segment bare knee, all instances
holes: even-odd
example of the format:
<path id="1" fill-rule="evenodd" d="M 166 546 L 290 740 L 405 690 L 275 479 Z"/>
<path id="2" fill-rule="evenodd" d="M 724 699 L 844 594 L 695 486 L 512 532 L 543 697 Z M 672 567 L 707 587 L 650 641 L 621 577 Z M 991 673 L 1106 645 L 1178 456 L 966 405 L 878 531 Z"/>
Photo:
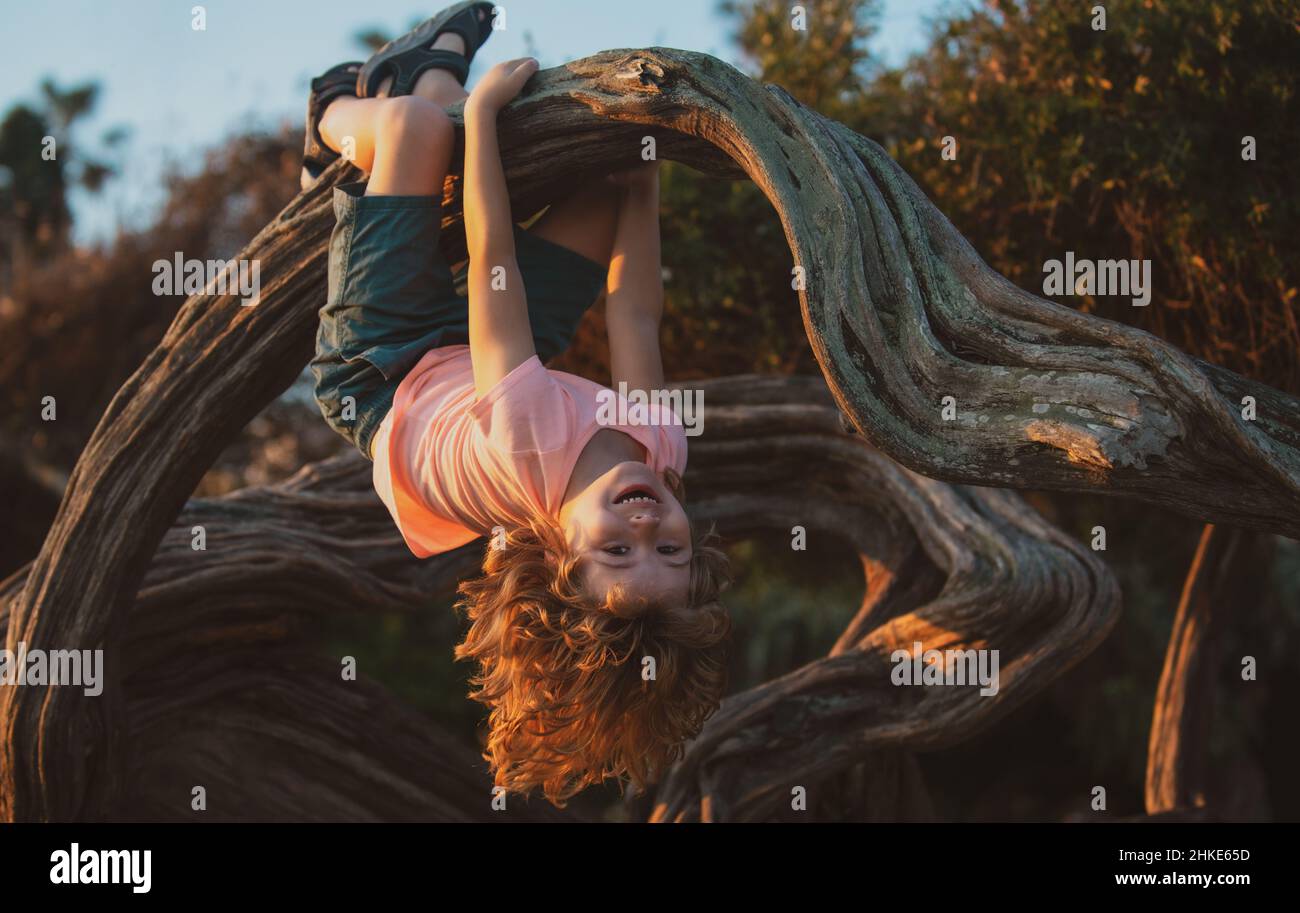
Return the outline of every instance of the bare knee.
<path id="1" fill-rule="evenodd" d="M 449 150 L 454 139 L 454 125 L 442 107 L 431 101 L 417 96 L 403 96 L 384 100 L 377 114 L 375 125 L 377 144 L 419 145 L 427 155 L 441 148 Z"/>
<path id="2" fill-rule="evenodd" d="M 414 96 L 404 96 L 396 98 L 376 100 L 374 156 L 366 195 L 434 195 L 442 190 L 454 143 L 454 128 L 444 110 L 434 102 Z"/>

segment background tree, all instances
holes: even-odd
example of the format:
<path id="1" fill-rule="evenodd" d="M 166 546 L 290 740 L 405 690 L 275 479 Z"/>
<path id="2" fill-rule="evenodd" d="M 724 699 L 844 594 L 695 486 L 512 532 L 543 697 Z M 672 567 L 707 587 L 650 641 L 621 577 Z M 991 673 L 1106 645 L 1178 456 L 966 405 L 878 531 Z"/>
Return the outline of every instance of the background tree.
<path id="1" fill-rule="evenodd" d="M 1300 257 L 1300 181 L 1290 151 L 1300 147 L 1300 35 L 1295 4 L 1284 0 L 1117 0 L 1105 4 L 1105 30 L 1094 30 L 1091 6 L 1038 0 L 994 0 L 936 25 L 928 47 L 901 68 L 877 74 L 860 112 L 860 128 L 880 141 L 995 268 L 1027 289 L 1042 294 L 1042 264 L 1069 251 L 1088 258 L 1150 258 L 1154 266 L 1152 303 L 1146 308 L 1133 308 L 1127 297 L 1068 297 L 1060 303 L 1147 328 L 1181 348 L 1288 391 L 1300 390 Z M 955 137 L 960 152 L 954 162 L 939 156 L 943 136 Z M 1254 158 L 1243 160 L 1245 138 L 1253 138 Z"/>
<path id="2" fill-rule="evenodd" d="M 72 221 L 66 193 L 74 186 L 97 193 L 115 170 L 108 161 L 91 155 L 84 144 L 73 140 L 73 125 L 92 114 L 99 96 L 99 84 L 89 82 L 64 89 L 48 78 L 40 84 L 38 103 L 15 105 L 0 122 L 0 233 L 5 243 L 5 269 L 0 270 L 0 294 L 11 289 L 18 273 L 67 249 Z M 119 146 L 127 135 L 122 128 L 106 131 L 100 142 L 106 151 Z"/>
<path id="3" fill-rule="evenodd" d="M 1255 0 L 1188 4 L 1132 0 L 1106 4 L 1106 30 L 1093 31 L 1091 5 L 995 1 L 961 7 L 934 22 L 926 48 L 898 67 L 884 67 L 865 51 L 880 10 L 874 2 L 806 2 L 808 32 L 790 29 L 790 4 L 770 0 L 722 4 L 736 20 L 736 41 L 761 78 L 883 144 L 995 269 L 1035 294 L 1042 294 L 1042 263 L 1072 249 L 1080 258 L 1151 258 L 1155 289 L 1150 307 L 1134 309 L 1127 298 L 1061 297 L 1059 303 L 1146 328 L 1194 354 L 1291 391 L 1300 383 L 1296 289 L 1300 282 L 1300 199 L 1289 151 L 1299 146 L 1300 37 L 1293 4 Z M 1029 794 L 1053 795 L 1080 765 L 1138 788 L 1151 698 L 1185 570 L 1196 550 L 1199 528 L 1171 515 L 1085 495 L 1035 495 L 1039 510 L 1083 538 L 1098 524 L 1122 529 L 1143 548 L 1112 548 L 1107 560 L 1121 580 L 1129 613 L 1107 643 L 1034 707 L 985 736 L 985 745 L 1012 746 L 1015 765 L 974 748 L 921 758 L 932 786 L 969 815 L 997 817 L 1008 807 L 1033 807 Z M 672 167 L 665 182 L 665 259 L 674 266 L 667 297 L 700 351 L 679 347 L 666 363 L 740 370 L 810 370 L 797 316 L 776 304 L 788 295 L 789 257 L 766 200 L 749 184 L 719 185 Z M 1282 808 L 1300 809 L 1287 779 L 1252 762 L 1300 750 L 1300 744 L 1268 721 L 1283 716 L 1288 695 L 1259 689 L 1217 708 L 1211 750 L 1238 807 L 1259 809 L 1263 779 Z M 1260 591 L 1236 593 L 1255 608 L 1220 627 L 1224 657 L 1271 642 L 1265 631 L 1300 629 L 1300 556 L 1293 541 L 1265 539 L 1249 555 Z M 760 563 L 774 602 L 799 605 L 794 570 L 770 578 L 788 556 L 772 548 Z M 780 631 L 763 631 L 764 644 L 812 634 L 816 625 L 788 616 Z M 1242 161 L 1242 138 L 1272 152 Z M 957 160 L 940 157 L 944 136 L 958 140 Z M 1300 669 L 1283 650 L 1272 657 L 1300 675 Z M 825 575 L 826 585 L 844 585 L 843 571 Z M 1220 684 L 1231 685 L 1233 670 L 1219 665 Z"/>

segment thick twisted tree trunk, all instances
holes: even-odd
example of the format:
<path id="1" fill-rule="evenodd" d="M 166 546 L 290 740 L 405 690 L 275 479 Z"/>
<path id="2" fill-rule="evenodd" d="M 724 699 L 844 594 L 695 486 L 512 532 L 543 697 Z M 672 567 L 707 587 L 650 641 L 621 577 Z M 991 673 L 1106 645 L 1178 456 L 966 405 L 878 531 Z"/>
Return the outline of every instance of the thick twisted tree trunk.
<path id="1" fill-rule="evenodd" d="M 248 489 L 217 500 L 191 500 L 163 539 L 127 618 L 120 654 L 129 732 L 120 798 L 103 816 L 114 820 L 191 821 L 563 821 L 572 817 L 542 802 L 510 801 L 504 813 L 491 810 L 491 782 L 477 753 L 367 679 L 364 668 L 356 681 L 342 680 L 340 657 L 324 658 L 311 638 L 322 617 L 342 612 L 445 611 L 458 579 L 476 565 L 475 549 L 462 549 L 429 563 L 413 559 L 369 484 L 368 465 L 358 456 L 308 466 L 289 482 L 269 488 Z M 0 606 L 19 593 L 26 577 L 21 572 L 0 585 Z M 191 791 L 199 785 L 206 791 L 206 809 L 191 808 Z M 206 551 L 190 547 L 196 525 L 207 533 Z M 447 639 L 454 637 L 454 618 L 446 613 Z"/>
<path id="2" fill-rule="evenodd" d="M 814 802 L 821 783 L 865 758 L 880 760 L 887 751 L 942 748 L 982 730 L 1068 669 L 1100 642 L 1116 619 L 1120 596 L 1113 578 L 1092 551 L 1056 530 L 1013 492 L 951 485 L 920 476 L 894 463 L 858 436 L 842 434 L 833 402 L 802 391 L 800 404 L 776 381 L 755 378 L 706 384 L 707 432 L 692 446 L 688 490 L 730 487 L 764 496 L 711 498 L 695 508 L 703 519 L 716 521 L 727 537 L 803 525 L 812 541 L 847 537 L 866 569 L 867 592 L 860 609 L 827 657 L 726 701 L 657 792 L 654 820 L 761 820 L 789 809 L 793 789 L 802 786 Z M 926 650 L 997 650 L 1000 670 L 996 695 L 982 695 L 979 687 L 899 687 L 891 679 L 895 650 L 911 653 L 918 642 Z M 732 408 L 726 389 L 764 405 Z"/>
<path id="3" fill-rule="evenodd" d="M 883 821 L 931 816 L 910 749 L 958 741 L 1038 691 L 1094 647 L 1118 615 L 1116 583 L 1093 554 L 1054 531 L 1014 493 L 962 488 L 918 477 L 888 460 L 858 436 L 843 432 L 826 385 L 814 378 L 739 377 L 704 382 L 708 433 L 694 445 L 686 481 L 695 522 L 715 525 L 728 540 L 804 525 L 813 551 L 845 539 L 866 568 L 866 598 L 829 656 L 785 678 L 731 697 L 651 803 L 655 818 L 727 820 L 778 817 L 780 797 L 803 785 L 813 816 Z M 129 748 L 120 801 L 106 816 L 172 820 L 560 820 L 544 802 L 511 802 L 508 816 L 489 812 L 490 786 L 480 759 L 366 679 L 341 682 L 338 662 L 316 656 L 310 636 L 324 615 L 361 612 L 441 611 L 449 647 L 457 630 L 447 607 L 457 581 L 477 564 L 478 546 L 423 561 L 412 558 L 370 485 L 370 464 L 351 454 L 307 467 L 287 483 L 189 503 L 164 537 L 128 615 L 121 646 Z M 987 646 L 1003 656 L 998 695 L 980 698 L 977 688 L 914 689 L 900 698 L 887 676 L 891 652 L 919 640 L 936 649 Z M 206 813 L 189 809 L 190 790 L 200 784 L 210 793 Z M 0 605 L 22 589 L 21 573 L 0 585 Z M 205 552 L 190 547 L 196 525 L 208 535 Z"/>
<path id="4" fill-rule="evenodd" d="M 658 49 L 607 52 L 537 74 L 530 90 L 501 114 L 503 157 L 517 212 L 526 216 L 558 191 L 637 159 L 643 135 L 656 136 L 659 154 L 715 174 L 750 177 L 772 200 L 807 284 L 799 296 L 812 344 L 839 406 L 884 454 L 931 477 L 976 484 L 1122 493 L 1204 519 L 1296 534 L 1300 527 L 1300 401 L 1189 358 L 1149 335 L 1042 301 L 996 276 L 878 146 L 705 54 Z M 254 308 L 230 296 L 196 295 L 184 305 L 164 340 L 116 396 L 81 456 L 44 547 L 11 605 L 7 644 L 43 648 L 106 648 L 109 677 L 103 697 L 88 701 L 66 689 L 10 688 L 0 695 L 0 818 L 59 820 L 103 817 L 117 807 L 123 791 L 126 659 L 121 648 L 129 608 L 157 545 L 204 471 L 235 432 L 298 374 L 309 356 L 318 306 L 323 298 L 331 184 L 350 174 L 341 162 L 296 200 L 239 255 L 261 261 L 262 296 Z M 826 668 L 776 687 L 772 699 L 732 708 L 719 722 L 754 719 L 810 690 L 835 689 L 873 674 L 857 657 L 839 656 Z M 1011 560 L 1028 528 L 1007 517 L 1007 501 L 962 494 L 947 502 Z M 943 741 L 940 725 L 970 731 L 960 715 L 941 714 L 937 725 L 914 724 L 906 738 L 868 723 L 871 712 L 897 713 L 867 697 L 845 710 L 865 726 L 862 743 Z M 664 814 L 685 816 L 717 783 L 698 765 L 674 780 Z M 1043 647 L 1023 631 L 1015 637 L 1016 675 L 1034 678 Z M 762 791 L 739 798 L 736 813 L 756 812 L 776 799 Z M 1247 393 L 1257 401 L 1258 421 L 1241 421 L 1238 403 Z M 956 397 L 957 420 L 943 422 L 939 405 L 945 396 Z M 460 222 L 454 182 L 445 224 Z M 1079 563 L 1064 545 L 1053 543 L 1066 569 Z M 911 511 L 938 510 L 933 500 L 918 495 Z M 765 736 L 772 744 L 782 729 L 774 722 Z"/>

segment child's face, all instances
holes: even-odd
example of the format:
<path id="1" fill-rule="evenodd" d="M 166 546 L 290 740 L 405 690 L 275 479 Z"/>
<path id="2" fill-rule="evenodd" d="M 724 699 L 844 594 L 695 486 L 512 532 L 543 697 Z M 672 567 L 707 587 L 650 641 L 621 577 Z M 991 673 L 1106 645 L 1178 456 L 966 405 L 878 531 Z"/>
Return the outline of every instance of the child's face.
<path id="1" fill-rule="evenodd" d="M 689 591 L 692 534 L 685 511 L 660 478 L 643 462 L 621 462 L 565 504 L 559 517 L 569 545 L 579 557 L 578 568 L 585 592 L 602 601 L 614 585 L 621 584 L 627 596 L 647 598 L 657 603 L 686 604 Z"/>

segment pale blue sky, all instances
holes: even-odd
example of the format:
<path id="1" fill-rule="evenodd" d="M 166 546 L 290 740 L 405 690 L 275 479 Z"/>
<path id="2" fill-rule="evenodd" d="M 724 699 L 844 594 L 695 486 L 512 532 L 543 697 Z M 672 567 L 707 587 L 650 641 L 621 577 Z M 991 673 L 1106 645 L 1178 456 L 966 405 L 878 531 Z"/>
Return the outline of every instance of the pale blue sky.
<path id="1" fill-rule="evenodd" d="M 301 121 L 309 78 L 333 63 L 365 56 L 352 36 L 370 26 L 395 34 L 439 8 L 404 0 L 311 0 L 206 0 L 207 29 L 195 32 L 191 26 L 193 0 L 50 0 L 30 3 L 5 0 L 0 45 L 8 76 L 0 83 L 0 113 L 19 100 L 35 98 L 40 80 L 49 75 L 63 88 L 93 78 L 103 85 L 95 116 L 78 127 L 82 140 L 95 142 L 110 125 L 130 127 L 131 137 L 122 160 L 123 174 L 99 200 L 74 199 L 80 240 L 106 236 L 118 221 L 137 224 L 150 215 L 161 197 L 159 178 L 167 161 L 188 169 L 201 152 L 234 131 Z M 610 48 L 662 45 L 708 52 L 732 63 L 741 63 L 730 39 L 731 24 L 717 13 L 714 0 L 504 0 L 507 28 L 493 36 L 475 61 L 475 75 L 496 61 L 530 53 L 529 37 L 544 67 Z M 885 0 L 873 51 L 886 63 L 897 64 L 924 43 L 925 19 L 939 10 L 943 0 Z"/>

